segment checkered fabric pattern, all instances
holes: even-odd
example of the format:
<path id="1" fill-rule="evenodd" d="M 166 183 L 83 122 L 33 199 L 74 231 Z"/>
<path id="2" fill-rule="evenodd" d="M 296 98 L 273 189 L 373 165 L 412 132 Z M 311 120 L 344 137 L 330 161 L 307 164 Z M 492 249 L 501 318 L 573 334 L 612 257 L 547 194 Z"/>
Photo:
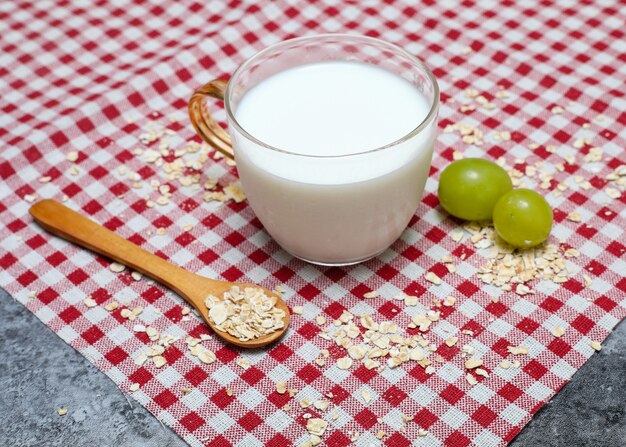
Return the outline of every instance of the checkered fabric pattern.
<path id="1" fill-rule="evenodd" d="M 616 1 L 543 2 L 370 0 L 364 1 L 177 1 L 169 0 L 45 1 L 0 1 L 0 285 L 127 392 L 133 382 L 141 386 L 132 396 L 193 446 L 295 445 L 307 440 L 305 411 L 330 421 L 322 442 L 329 446 L 350 445 L 349 432 L 360 433 L 356 445 L 425 446 L 505 446 L 593 353 L 590 340 L 602 341 L 626 313 L 626 193 L 615 199 L 606 195 L 607 175 L 626 161 L 626 28 L 626 5 Z M 465 145 L 457 133 L 440 133 L 424 199 L 405 234 L 380 257 L 350 268 L 320 268 L 292 258 L 272 241 L 246 204 L 206 205 L 200 194 L 172 184 L 172 200 L 167 206 L 145 207 L 149 186 L 134 190 L 116 169 L 121 165 L 138 173 L 145 184 L 162 174 L 133 154 L 146 119 L 161 120 L 183 140 L 196 139 L 186 117 L 186 100 L 197 86 L 232 72 L 243 60 L 268 45 L 292 37 L 325 32 L 347 32 L 384 38 L 419 56 L 432 68 L 442 87 L 439 128 L 462 121 L 483 129 L 486 141 L 482 146 Z M 539 161 L 555 177 L 546 195 L 556 214 L 552 239 L 578 249 L 582 256 L 567 260 L 572 277 L 563 284 L 533 281 L 536 294 L 523 297 L 481 284 L 475 273 L 485 260 L 468 241 L 455 243 L 448 234 L 458 225 L 439 208 L 435 189 L 441 169 L 453 159 L 454 150 L 469 156 L 502 157 L 521 171 Z M 42 198 L 57 198 L 141 246 L 190 270 L 210 277 L 255 282 L 271 288 L 282 283 L 289 306 L 304 306 L 283 341 L 260 351 L 243 352 L 214 338 L 204 344 L 217 353 L 217 362 L 205 366 L 189 355 L 184 338 L 208 331 L 198 318 L 183 319 L 181 298 L 160 286 L 109 271 L 108 261 L 46 233 L 30 220 L 27 197 L 35 194 Z M 377 320 L 393 320 L 406 328 L 413 311 L 390 298 L 401 290 L 419 296 L 426 307 L 434 297 L 456 296 L 457 305 L 443 310 L 442 319 L 427 335 L 438 348 L 449 335 L 457 335 L 481 356 L 490 375 L 472 387 L 466 382 L 460 347 L 437 349 L 445 359 L 430 376 L 412 362 L 379 373 L 356 366 L 346 371 L 312 362 L 332 342 L 320 338 L 316 315 L 336 318 L 346 309 L 356 314 L 371 312 Z M 101 306 L 113 300 L 146 309 L 134 323 L 148 324 L 181 340 L 166 351 L 167 366 L 137 365 L 133 361 L 151 342 L 117 311 L 108 312 Z M 475 88 L 498 107 L 460 111 L 466 88 Z M 202 176 L 217 177 L 223 186 L 236 180 L 236 169 L 216 159 Z M 529 346 L 519 369 L 499 369 L 509 345 Z M 301 410 L 296 402 L 330 394 L 330 411 Z M 299 391 L 293 399 L 274 390 L 280 379 Z M 458 271 L 450 274 L 440 262 L 443 255 L 452 254 Z M 582 162 L 593 145 L 603 149 L 600 161 Z M 426 271 L 439 273 L 444 283 L 436 287 L 423 279 Z M 493 141 L 488 133 L 510 130 L 511 140 Z M 79 155 L 74 174 L 65 155 L 74 149 Z M 566 329 L 564 337 L 554 338 L 549 330 L 558 324 Z M 363 300 L 363 292 L 380 290 L 380 298 Z M 574 140 L 587 136 L 592 143 L 576 149 Z M 92 296 L 100 306 L 87 309 L 82 300 Z M 245 371 L 235 363 L 242 356 L 253 365 Z M 581 223 L 565 219 L 572 210 L 581 214 Z M 501 86 L 511 92 L 508 100 L 495 96 Z M 576 175 L 591 183 L 590 189 L 579 188 Z M 365 404 L 360 391 L 368 389 L 374 400 Z M 402 413 L 413 417 L 403 433 Z M 536 179 L 524 179 L 529 186 L 537 188 Z M 557 194 L 559 182 L 570 186 Z M 282 409 L 290 401 L 294 410 Z"/>

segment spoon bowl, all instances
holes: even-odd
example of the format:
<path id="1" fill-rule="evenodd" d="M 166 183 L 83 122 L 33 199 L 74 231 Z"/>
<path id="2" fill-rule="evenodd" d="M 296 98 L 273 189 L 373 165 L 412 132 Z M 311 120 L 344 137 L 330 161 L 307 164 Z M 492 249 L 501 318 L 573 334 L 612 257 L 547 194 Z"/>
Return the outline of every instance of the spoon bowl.
<path id="1" fill-rule="evenodd" d="M 159 282 L 173 290 L 192 306 L 217 335 L 229 343 L 246 348 L 258 348 L 269 344 L 281 338 L 286 332 L 290 322 L 290 314 L 287 305 L 276 293 L 254 284 L 223 281 L 211 279 L 189 272 L 143 249 L 84 216 L 53 200 L 47 199 L 38 202 L 30 208 L 30 215 L 46 230 L 69 241 L 114 260 Z M 277 299 L 275 307 L 284 310 L 283 327 L 275 331 L 250 340 L 243 341 L 228 333 L 218 329 L 208 314 L 209 310 L 205 304 L 205 299 L 210 295 L 220 298 L 234 286 L 262 289 L 267 296 L 275 296 Z"/>

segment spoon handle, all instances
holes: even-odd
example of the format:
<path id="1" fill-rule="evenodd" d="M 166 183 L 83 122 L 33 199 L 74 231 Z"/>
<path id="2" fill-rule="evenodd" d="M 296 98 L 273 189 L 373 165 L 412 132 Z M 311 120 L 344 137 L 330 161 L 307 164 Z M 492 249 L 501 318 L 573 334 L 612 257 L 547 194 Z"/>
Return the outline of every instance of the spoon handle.
<path id="1" fill-rule="evenodd" d="M 47 199 L 38 202 L 30 208 L 30 213 L 37 222 L 47 231 L 125 265 L 154 279 L 174 290 L 180 295 L 189 300 L 189 289 L 197 280 L 195 275 L 143 249 L 84 216 L 53 200 Z"/>

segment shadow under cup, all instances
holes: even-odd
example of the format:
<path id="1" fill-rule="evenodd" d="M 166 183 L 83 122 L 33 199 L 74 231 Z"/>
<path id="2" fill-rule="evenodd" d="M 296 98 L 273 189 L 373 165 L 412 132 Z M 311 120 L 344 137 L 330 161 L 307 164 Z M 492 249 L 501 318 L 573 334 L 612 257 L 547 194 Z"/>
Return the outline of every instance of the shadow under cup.
<path id="1" fill-rule="evenodd" d="M 189 104 L 191 121 L 202 138 L 227 156 L 236 158 L 239 176 L 250 205 L 265 228 L 281 247 L 296 257 L 312 263 L 324 265 L 348 265 L 364 261 L 381 253 L 399 237 L 415 213 L 422 195 L 430 167 L 437 128 L 436 120 L 439 104 L 439 92 L 436 80 L 430 70 L 418 59 L 397 46 L 369 37 L 335 34 L 328 34 L 288 40 L 265 49 L 246 61 L 236 70 L 227 84 L 223 81 L 213 81 L 197 90 Z M 245 93 L 270 76 L 297 66 L 332 61 L 360 62 L 381 68 L 410 82 L 428 102 L 430 110 L 424 119 L 415 123 L 415 128 L 405 136 L 381 147 L 345 155 L 329 156 L 304 155 L 270 146 L 249 133 L 236 120 L 237 108 Z M 230 137 L 210 118 L 208 96 L 225 100 Z M 350 180 L 329 183 L 328 178 Z"/>

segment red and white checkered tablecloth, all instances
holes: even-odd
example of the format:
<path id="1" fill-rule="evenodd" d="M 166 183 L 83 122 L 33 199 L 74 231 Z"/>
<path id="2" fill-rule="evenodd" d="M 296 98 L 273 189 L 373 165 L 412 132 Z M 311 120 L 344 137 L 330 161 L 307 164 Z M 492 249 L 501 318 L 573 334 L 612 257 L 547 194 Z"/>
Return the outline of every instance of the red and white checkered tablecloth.
<path id="1" fill-rule="evenodd" d="M 543 2 L 366 0 L 362 1 L 180 1 L 164 0 L 40 1 L 0 1 L 0 285 L 126 391 L 135 382 L 141 387 L 131 395 L 193 446 L 297 445 L 307 440 L 305 412 L 330 421 L 322 442 L 329 446 L 348 446 L 352 432 L 360 433 L 355 445 L 505 446 L 593 353 L 590 341 L 602 341 L 626 313 L 626 194 L 622 185 L 605 177 L 626 162 L 626 5 L 615 1 Z M 292 258 L 271 240 L 246 203 L 203 204 L 201 192 L 166 180 L 161 169 L 133 154 L 150 119 L 172 129 L 172 149 L 196 138 L 186 116 L 186 102 L 192 91 L 206 81 L 232 72 L 243 60 L 268 45 L 287 38 L 321 32 L 349 32 L 384 38 L 419 56 L 433 69 L 443 91 L 439 128 L 458 122 L 473 124 L 486 134 L 483 146 L 465 145 L 458 133 L 441 133 L 423 201 L 407 232 L 380 257 L 350 268 L 320 268 Z M 542 161 L 541 170 L 555 175 L 545 195 L 556 212 L 552 240 L 580 250 L 580 257 L 567 260 L 571 276 L 564 284 L 533 280 L 534 294 L 522 296 L 482 284 L 475 274 L 485 260 L 469 241 L 453 242 L 449 233 L 459 225 L 439 209 L 436 193 L 438 174 L 457 151 L 470 156 L 501 157 L 521 171 Z M 167 289 L 108 270 L 108 261 L 48 234 L 32 222 L 27 212 L 33 196 L 59 199 L 138 244 L 190 270 L 210 277 L 257 282 L 271 288 L 281 283 L 289 306 L 303 306 L 282 343 L 257 351 L 240 351 L 213 338 L 203 344 L 217 353 L 217 361 L 206 366 L 190 355 L 184 340 L 208 331 L 196 317 L 182 318 L 183 301 Z M 316 315 L 337 318 L 344 309 L 407 325 L 414 310 L 390 298 L 401 291 L 419 295 L 422 306 L 452 294 L 458 300 L 426 335 L 445 359 L 431 376 L 413 362 L 379 373 L 357 366 L 342 371 L 331 361 L 320 367 L 313 360 L 334 342 L 320 338 Z M 164 353 L 169 363 L 160 369 L 149 363 L 139 366 L 133 360 L 151 345 L 146 334 L 132 331 L 138 322 L 180 339 Z M 490 376 L 472 387 L 466 380 L 460 346 L 468 343 L 483 360 Z M 217 177 L 222 187 L 236 180 L 236 170 L 221 160 L 209 160 L 201 178 Z M 172 200 L 165 206 L 146 207 L 151 181 L 172 185 Z M 102 307 L 113 300 L 145 310 L 133 323 Z M 494 110 L 462 108 L 469 87 L 496 105 Z M 507 346 L 528 346 L 518 369 L 498 366 L 508 355 Z M 328 412 L 299 408 L 298 401 L 323 397 L 332 392 Z M 293 398 L 275 392 L 277 380 L 299 391 Z M 438 272 L 444 283 L 438 287 L 423 279 L 426 271 Z M 451 254 L 458 269 L 451 274 L 440 262 L 444 255 Z M 459 347 L 438 349 L 451 334 L 460 336 Z M 119 167 L 138 173 L 140 186 L 136 189 Z M 594 146 L 602 149 L 597 161 L 583 162 Z M 510 131 L 511 139 L 492 139 L 492 131 Z M 363 292 L 380 290 L 380 298 L 363 299 Z M 559 325 L 566 331 L 557 339 L 549 331 Z M 242 356 L 252 365 L 245 371 L 236 362 Z M 510 92 L 510 99 L 495 97 L 501 87 Z M 580 223 L 566 219 L 569 212 L 579 212 Z M 66 159 L 71 150 L 79 153 L 75 165 Z M 522 180 L 539 191 L 537 177 Z M 99 305 L 87 308 L 83 301 L 92 296 Z M 609 186 L 622 194 L 615 199 L 606 194 Z M 363 402 L 362 390 L 371 393 L 371 402 Z M 413 419 L 405 426 L 402 413 Z"/>

